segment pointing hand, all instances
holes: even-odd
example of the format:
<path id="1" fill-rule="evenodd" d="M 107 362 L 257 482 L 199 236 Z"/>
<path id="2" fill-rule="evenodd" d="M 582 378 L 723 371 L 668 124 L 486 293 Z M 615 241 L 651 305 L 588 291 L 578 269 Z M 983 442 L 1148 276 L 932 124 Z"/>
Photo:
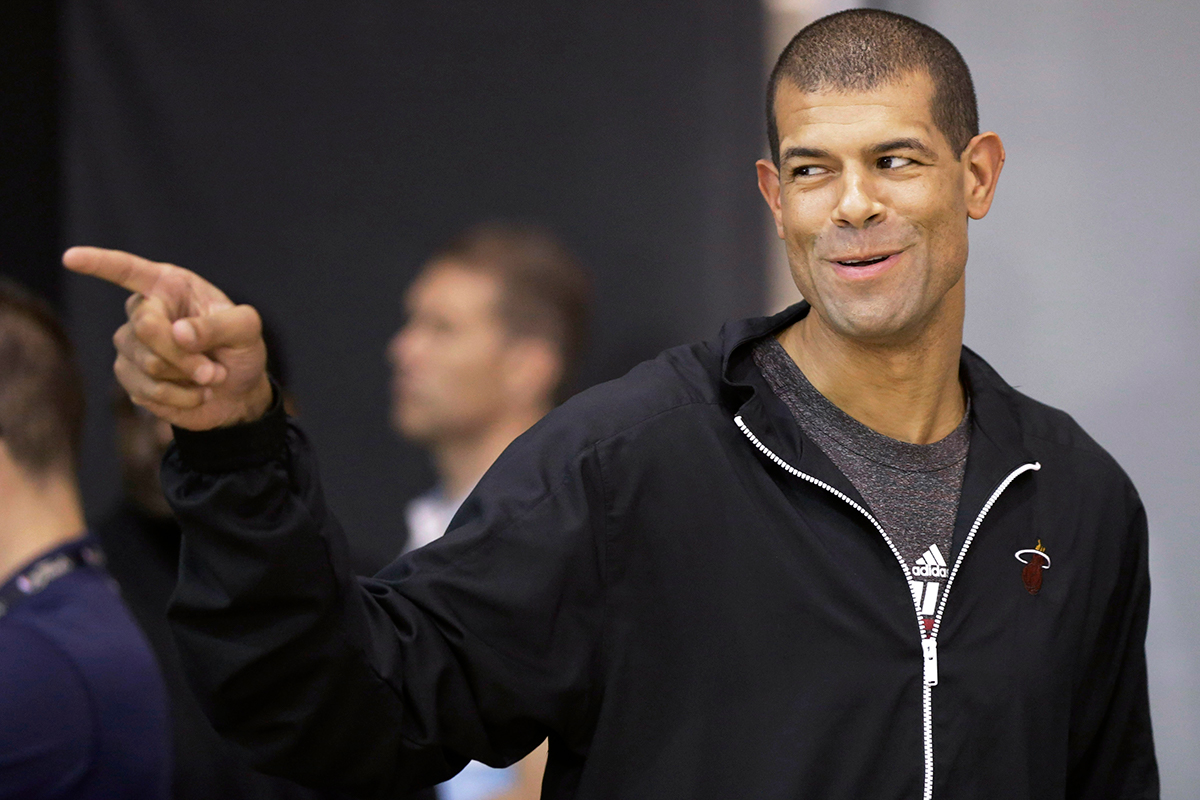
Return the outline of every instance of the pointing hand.
<path id="1" fill-rule="evenodd" d="M 113 372 L 132 400 L 173 425 L 192 430 L 203 430 L 256 420 L 270 407 L 271 390 L 266 371 L 266 352 L 258 313 L 248 305 L 235 306 L 222 291 L 194 273 L 174 265 L 153 262 L 126 252 L 90 247 L 73 247 L 65 252 L 62 263 L 72 271 L 101 278 L 135 293 L 126 301 L 127 320 L 112 337 L 117 353 Z"/>

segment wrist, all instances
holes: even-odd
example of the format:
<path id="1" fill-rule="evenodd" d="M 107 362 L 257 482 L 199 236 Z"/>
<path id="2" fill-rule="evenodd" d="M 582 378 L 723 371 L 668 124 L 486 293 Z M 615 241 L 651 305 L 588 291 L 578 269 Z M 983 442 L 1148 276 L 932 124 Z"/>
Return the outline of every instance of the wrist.
<path id="1" fill-rule="evenodd" d="M 228 422 L 227 426 L 249 423 L 257 421 L 262 418 L 273 405 L 274 391 L 268 375 L 264 372 L 256 386 L 252 389 L 244 403 L 242 412 Z"/>
<path id="2" fill-rule="evenodd" d="M 258 391 L 257 387 L 243 407 L 246 419 L 232 420 L 219 427 L 195 431 L 174 427 L 175 446 L 184 466 L 201 472 L 224 472 L 259 466 L 279 457 L 286 449 L 287 418 L 277 387 L 267 378 L 270 402 L 266 409 L 257 414 Z"/>

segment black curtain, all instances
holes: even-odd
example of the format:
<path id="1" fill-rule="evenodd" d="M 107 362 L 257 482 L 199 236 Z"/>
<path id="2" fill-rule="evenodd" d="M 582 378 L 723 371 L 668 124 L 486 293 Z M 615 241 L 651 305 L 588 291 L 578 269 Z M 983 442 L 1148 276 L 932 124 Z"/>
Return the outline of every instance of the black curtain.
<path id="1" fill-rule="evenodd" d="M 371 571 L 391 559 L 404 502 L 431 481 L 423 458 L 388 431 L 384 345 L 399 324 L 401 292 L 433 248 L 464 225 L 495 214 L 543 220 L 560 232 L 596 276 L 597 302 L 593 351 L 582 375 L 585 383 L 608 379 L 672 344 L 712 336 L 726 318 L 756 313 L 761 303 L 764 220 L 752 163 L 763 149 L 761 19 L 759 4 L 713 0 L 589 3 L 346 0 L 335 5 L 282 2 L 171 4 L 138 0 L 75 0 L 66 5 L 66 243 L 116 247 L 194 268 L 227 290 L 260 306 L 282 335 L 305 425 L 321 453 L 326 491 L 347 528 L 361 569 Z M 122 318 L 121 291 L 71 276 L 64 286 L 92 397 L 83 476 L 89 514 L 101 514 L 115 497 L 117 481 L 106 398 L 112 387 L 110 334 Z"/>
<path id="2" fill-rule="evenodd" d="M 57 268 L 60 226 L 59 117 L 58 21 L 56 3 L 9 0 L 0 13 L 0 144 L 0 273 L 21 282 L 56 306 L 60 303 L 61 270 Z"/>

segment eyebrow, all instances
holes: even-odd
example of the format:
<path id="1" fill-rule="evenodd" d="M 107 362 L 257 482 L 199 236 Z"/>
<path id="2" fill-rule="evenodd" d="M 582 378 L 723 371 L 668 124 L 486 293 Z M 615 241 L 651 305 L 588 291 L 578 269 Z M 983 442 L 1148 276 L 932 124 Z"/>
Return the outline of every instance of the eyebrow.
<path id="1" fill-rule="evenodd" d="M 790 147 L 782 154 L 781 161 L 785 161 L 794 158 L 808 158 L 821 159 L 830 157 L 830 153 L 826 150 L 813 148 L 801 147 Z"/>
<path id="2" fill-rule="evenodd" d="M 871 154 L 877 156 L 893 151 L 907 149 L 916 151 L 928 159 L 935 160 L 937 156 L 930 147 L 917 138 L 907 137 L 890 140 L 873 145 L 868 149 Z M 781 157 L 781 162 L 796 158 L 826 159 L 831 157 L 830 152 L 821 148 L 799 147 L 793 146 L 784 151 Z"/>
<path id="3" fill-rule="evenodd" d="M 870 149 L 871 155 L 882 155 L 891 151 L 907 149 L 916 151 L 928 159 L 935 160 L 937 156 L 930 147 L 918 139 L 914 138 L 900 138 L 873 145 Z"/>

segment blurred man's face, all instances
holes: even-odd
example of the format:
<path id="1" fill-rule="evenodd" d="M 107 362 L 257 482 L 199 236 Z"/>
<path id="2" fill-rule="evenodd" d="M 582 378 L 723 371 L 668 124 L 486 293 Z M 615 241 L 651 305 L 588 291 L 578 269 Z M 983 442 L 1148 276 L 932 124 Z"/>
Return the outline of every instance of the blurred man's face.
<path id="1" fill-rule="evenodd" d="M 410 288 L 404 299 L 409 319 L 389 343 L 388 356 L 393 369 L 391 420 L 394 428 L 407 438 L 427 445 L 474 436 L 500 417 L 505 408 L 504 378 L 505 354 L 511 340 L 497 312 L 501 288 L 495 277 L 445 261 L 432 263 Z"/>
<path id="2" fill-rule="evenodd" d="M 932 81 L 924 74 L 912 74 L 866 92 L 806 93 L 784 81 L 778 88 L 776 111 L 780 137 L 780 163 L 777 175 L 771 162 L 759 162 L 760 184 L 772 208 L 797 286 L 824 324 L 843 336 L 862 341 L 900 341 L 916 333 L 949 303 L 961 303 L 967 243 L 968 199 L 965 192 L 969 163 L 959 160 L 931 118 Z"/>

